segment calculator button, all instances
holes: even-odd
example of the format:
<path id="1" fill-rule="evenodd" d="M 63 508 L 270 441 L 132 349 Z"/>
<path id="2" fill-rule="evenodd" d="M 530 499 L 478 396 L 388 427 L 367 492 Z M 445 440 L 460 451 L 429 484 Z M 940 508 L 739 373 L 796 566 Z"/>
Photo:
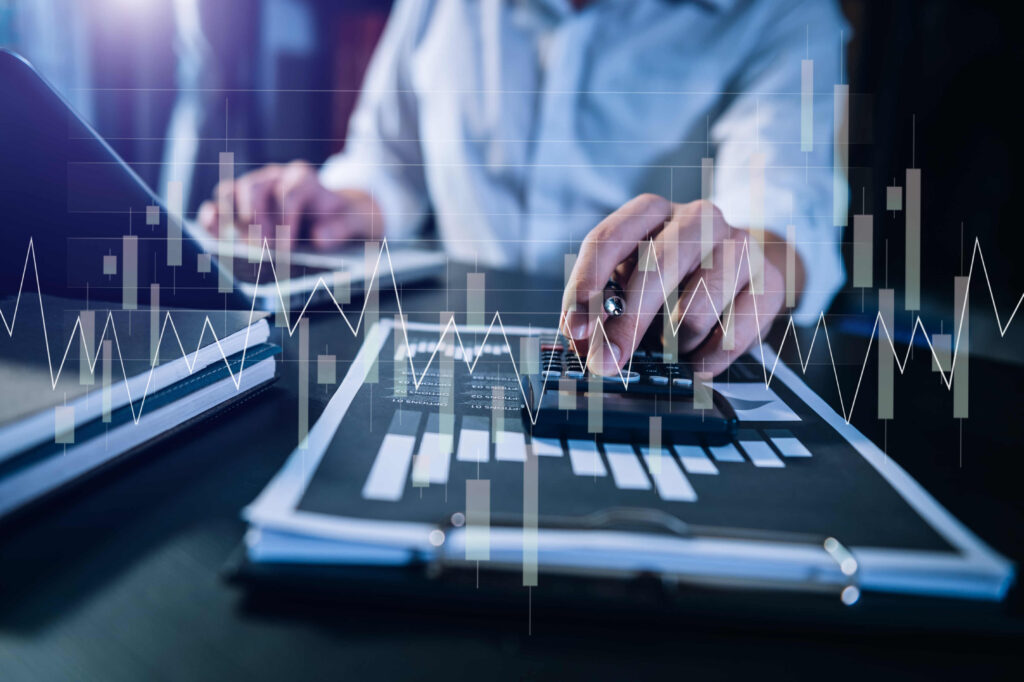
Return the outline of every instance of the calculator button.
<path id="1" fill-rule="evenodd" d="M 624 379 L 626 383 L 634 383 L 640 380 L 640 374 L 634 371 L 625 372 L 621 377 L 618 373 L 613 375 L 602 377 L 605 382 L 623 382 Z"/>
<path id="2" fill-rule="evenodd" d="M 650 375 L 646 378 L 651 384 L 659 386 L 664 386 L 668 384 L 669 380 L 668 376 L 658 375 Z"/>
<path id="3" fill-rule="evenodd" d="M 686 378 L 678 377 L 672 379 L 673 386 L 678 388 L 693 389 L 693 383 L 692 379 Z"/>

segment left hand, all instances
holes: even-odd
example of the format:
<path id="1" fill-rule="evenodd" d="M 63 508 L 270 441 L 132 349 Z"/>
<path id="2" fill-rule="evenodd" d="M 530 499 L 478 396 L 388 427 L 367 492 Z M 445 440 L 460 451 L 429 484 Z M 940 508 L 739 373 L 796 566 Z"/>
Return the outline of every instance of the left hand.
<path id="1" fill-rule="evenodd" d="M 573 339 L 581 353 L 588 353 L 588 368 L 597 374 L 612 375 L 624 367 L 665 302 L 665 292 L 680 286 L 677 304 L 671 312 L 672 327 L 678 326 L 678 353 L 688 355 L 693 368 L 717 375 L 761 338 L 782 308 L 786 294 L 784 274 L 787 243 L 766 232 L 764 252 L 746 231 L 729 225 L 717 208 L 701 200 L 678 205 L 652 193 L 635 197 L 602 221 L 584 240 L 563 296 L 563 333 Z M 611 277 L 624 287 L 626 307 L 623 315 L 611 319 L 603 310 L 603 289 Z M 706 208 L 712 212 L 712 268 L 702 269 L 702 215 Z M 730 317 L 724 313 L 723 291 L 732 296 L 732 340 L 728 343 L 723 328 Z M 726 276 L 723 242 L 734 240 L 733 270 Z M 657 264 L 644 271 L 638 265 L 638 257 L 645 257 L 652 241 Z M 740 257 L 744 240 L 755 255 L 748 268 L 746 256 Z M 803 272 L 798 257 L 796 261 L 796 292 L 802 287 Z M 763 288 L 757 291 L 751 286 L 751 270 L 755 278 L 763 276 Z M 608 343 L 595 327 L 598 319 L 603 321 Z M 699 284 L 702 278 L 708 292 Z"/>

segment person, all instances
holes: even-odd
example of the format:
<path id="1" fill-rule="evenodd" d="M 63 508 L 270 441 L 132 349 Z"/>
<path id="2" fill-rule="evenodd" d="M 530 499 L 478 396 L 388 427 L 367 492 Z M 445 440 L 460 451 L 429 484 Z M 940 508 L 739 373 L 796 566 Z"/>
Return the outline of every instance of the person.
<path id="1" fill-rule="evenodd" d="M 256 224 L 268 238 L 279 223 L 320 250 L 334 249 L 347 241 L 387 238 L 391 243 L 415 238 L 429 213 L 435 217 L 438 234 L 451 256 L 487 265 L 567 274 L 561 326 L 585 353 L 591 370 L 607 375 L 620 371 L 674 290 L 678 293 L 670 319 L 678 327 L 677 348 L 696 366 L 717 375 L 756 341 L 789 301 L 797 323 L 813 323 L 845 280 L 834 215 L 845 215 L 847 186 L 833 166 L 833 86 L 841 82 L 841 56 L 849 30 L 836 4 L 811 0 L 523 0 L 398 0 L 369 67 L 344 150 L 318 168 L 301 161 L 261 168 L 215 188 L 215 198 L 232 200 L 240 235 Z M 625 314 L 609 320 L 598 304 L 609 278 L 625 289 Z M 199 222 L 212 232 L 220 229 L 215 199 L 200 206 Z"/>

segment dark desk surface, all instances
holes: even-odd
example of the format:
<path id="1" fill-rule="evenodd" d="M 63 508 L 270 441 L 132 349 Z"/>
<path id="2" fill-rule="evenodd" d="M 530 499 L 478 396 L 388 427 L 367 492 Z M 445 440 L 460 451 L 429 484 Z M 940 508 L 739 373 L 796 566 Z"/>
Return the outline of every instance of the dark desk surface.
<path id="1" fill-rule="evenodd" d="M 328 603 L 313 595 L 251 595 L 224 582 L 223 570 L 245 531 L 238 511 L 254 498 L 291 452 L 296 434 L 296 345 L 285 338 L 281 378 L 273 388 L 143 453 L 0 528 L 0 680 L 31 679 L 129 680 L 146 679 L 357 679 L 392 676 L 539 679 L 566 675 L 623 678 L 637 672 L 724 677 L 738 666 L 759 672 L 842 674 L 853 661 L 886 673 L 900 666 L 941 674 L 994 674 L 1016 660 L 1024 622 L 1016 594 L 1003 606 L 869 595 L 854 608 L 695 594 L 692 608 L 666 619 L 617 611 L 547 609 L 543 585 L 533 591 L 532 635 L 528 634 L 526 599 L 518 610 L 447 610 L 434 605 L 377 603 L 371 594 L 349 604 Z M 869 364 L 852 420 L 973 530 L 1016 562 L 1024 561 L 1024 502 L 1020 445 L 1024 440 L 1024 424 L 1019 415 L 1022 370 L 971 358 L 971 418 L 961 425 L 952 418 L 951 399 L 922 357 L 896 378 L 896 420 L 884 427 L 875 418 L 875 373 Z M 488 273 L 487 308 L 499 306 L 505 324 L 555 324 L 561 291 L 556 287 L 524 293 L 518 276 Z M 465 267 L 451 266 L 447 290 L 439 282 L 404 288 L 402 302 L 413 319 L 436 320 L 440 310 L 465 311 Z M 340 379 L 359 344 L 335 312 L 311 313 L 311 357 L 326 351 L 338 355 Z M 841 385 L 848 405 L 868 340 L 831 335 Z M 816 349 L 805 378 L 830 403 L 838 407 L 835 376 L 825 346 Z M 311 418 L 316 419 L 329 394 L 311 382 Z M 394 296 L 383 295 L 382 315 L 394 311 Z"/>

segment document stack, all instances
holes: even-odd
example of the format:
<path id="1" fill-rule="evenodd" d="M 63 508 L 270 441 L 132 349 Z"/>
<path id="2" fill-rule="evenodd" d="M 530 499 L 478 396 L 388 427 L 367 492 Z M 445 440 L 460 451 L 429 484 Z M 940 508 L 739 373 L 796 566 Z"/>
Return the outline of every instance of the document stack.
<path id="1" fill-rule="evenodd" d="M 269 331 L 265 313 L 155 309 L 109 310 L 63 299 L 27 297 L 0 303 L 6 334 L 0 334 L 0 517 L 5 515 L 171 433 L 184 428 L 266 384 L 275 377 L 277 347 L 267 343 Z"/>

